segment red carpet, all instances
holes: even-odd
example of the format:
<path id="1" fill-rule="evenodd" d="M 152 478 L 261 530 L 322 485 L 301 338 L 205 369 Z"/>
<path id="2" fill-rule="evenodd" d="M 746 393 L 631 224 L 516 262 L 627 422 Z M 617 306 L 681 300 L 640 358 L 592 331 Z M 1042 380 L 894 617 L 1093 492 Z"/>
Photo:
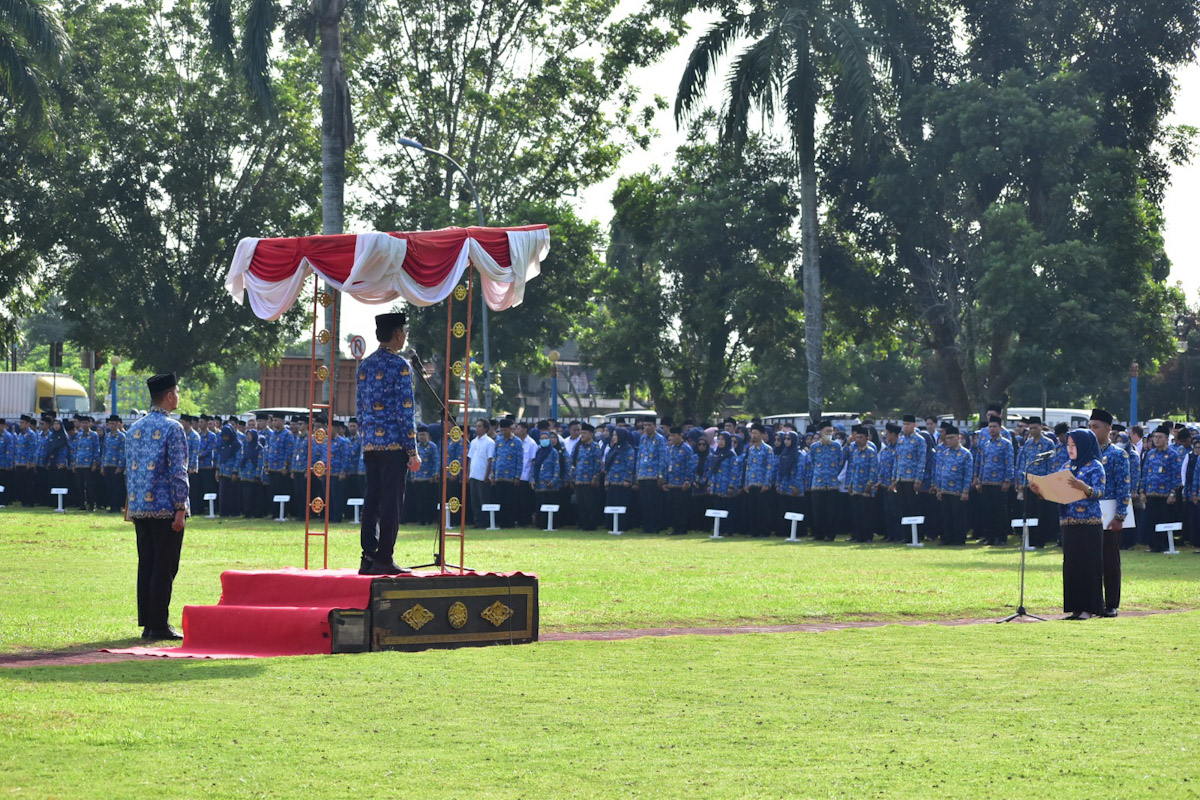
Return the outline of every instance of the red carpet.
<path id="1" fill-rule="evenodd" d="M 329 654 L 333 650 L 328 615 L 332 609 L 366 609 L 370 604 L 370 589 L 375 576 L 359 576 L 355 569 L 311 570 L 287 568 L 282 570 L 226 571 L 221 575 L 222 597 L 216 606 L 185 606 L 183 612 L 183 644 L 179 647 L 138 647 L 108 650 L 113 653 L 192 658 L 248 658 L 290 655 Z M 518 575 L 523 573 L 468 573 L 467 575 Z M 440 574 L 436 572 L 421 572 L 411 577 L 420 577 Z"/>

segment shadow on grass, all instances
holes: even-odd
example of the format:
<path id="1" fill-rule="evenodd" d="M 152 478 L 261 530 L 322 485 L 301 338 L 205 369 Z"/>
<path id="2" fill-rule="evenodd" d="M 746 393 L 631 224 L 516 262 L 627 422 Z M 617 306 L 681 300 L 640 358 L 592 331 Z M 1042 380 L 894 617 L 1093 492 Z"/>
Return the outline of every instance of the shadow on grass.
<path id="1" fill-rule="evenodd" d="M 0 670 L 0 681 L 18 681 L 30 683 L 112 683 L 136 685 L 181 683 L 182 682 L 256 678 L 264 672 L 265 666 L 258 660 L 224 660 L 218 661 L 164 658 L 151 660 L 128 660 L 77 665 L 14 667 Z"/>

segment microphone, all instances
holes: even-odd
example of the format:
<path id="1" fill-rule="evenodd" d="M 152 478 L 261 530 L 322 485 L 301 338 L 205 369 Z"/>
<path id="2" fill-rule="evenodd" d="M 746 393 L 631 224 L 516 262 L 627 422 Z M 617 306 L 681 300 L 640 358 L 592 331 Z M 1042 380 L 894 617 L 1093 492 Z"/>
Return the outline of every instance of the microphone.
<path id="1" fill-rule="evenodd" d="M 1036 456 L 1033 460 L 1035 462 L 1049 457 L 1053 455 L 1057 451 L 1053 450 L 1048 450 Z"/>

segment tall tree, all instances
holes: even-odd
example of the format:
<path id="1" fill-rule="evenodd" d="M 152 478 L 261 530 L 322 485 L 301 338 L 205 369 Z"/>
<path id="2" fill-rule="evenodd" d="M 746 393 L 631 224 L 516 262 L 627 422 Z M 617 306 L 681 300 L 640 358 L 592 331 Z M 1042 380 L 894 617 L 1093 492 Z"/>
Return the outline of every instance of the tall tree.
<path id="1" fill-rule="evenodd" d="M 856 0 L 805 0 L 801 2 L 758 0 L 745 5 L 718 0 L 694 0 L 680 3 L 681 8 L 719 12 L 722 18 L 704 33 L 690 55 L 675 100 L 676 124 L 702 103 L 709 76 L 734 42 L 752 40 L 734 60 L 727 84 L 722 140 L 735 145 L 745 143 L 752 116 L 759 112 L 769 121 L 778 113 L 784 114 L 798 161 L 800 176 L 802 263 L 808 405 L 814 419 L 818 417 L 823 403 L 822 360 L 824 327 L 820 256 L 817 184 L 817 117 L 823 102 L 847 112 L 857 143 L 867 144 L 876 134 L 882 77 L 902 78 L 908 67 L 885 36 L 904 14 L 901 5 L 889 2 L 860 2 Z"/>
<path id="2" fill-rule="evenodd" d="M 298 331 L 302 310 L 298 306 L 278 324 L 259 321 L 247 306 L 234 304 L 223 287 L 223 277 L 238 239 L 251 235 L 281 235 L 315 223 L 316 210 L 304 200 L 317 194 L 317 180 L 312 171 L 310 110 L 303 103 L 305 62 L 290 60 L 280 63 L 281 91 L 276 124 L 265 126 L 249 121 L 248 103 L 204 44 L 203 19 L 192 3 L 173 3 L 169 9 L 155 0 L 116 5 L 89 0 L 69 6 L 66 15 L 78 46 L 72 68 L 77 93 L 63 101 L 56 134 L 72 146 L 28 168 L 27 178 L 46 192 L 41 223 L 54 236 L 46 255 L 53 271 L 47 277 L 63 296 L 65 316 L 73 323 L 72 339 L 85 347 L 112 351 L 130 357 L 137 369 L 180 372 L 194 379 L 209 380 L 215 368 L 273 356 Z"/>
<path id="3" fill-rule="evenodd" d="M 58 77 L 64 62 L 70 52 L 70 42 L 61 25 L 58 15 L 42 0 L 4 0 L 0 5 L 0 106 L 7 106 L 26 122 L 40 123 L 44 120 L 48 82 Z"/>
<path id="4" fill-rule="evenodd" d="M 321 162 L 321 230 L 326 235 L 343 233 L 345 221 L 344 201 L 347 153 L 355 138 L 353 112 L 342 42 L 344 21 L 363 24 L 369 11 L 367 0 L 297 0 L 282 9 L 277 0 L 234 0 L 210 0 L 208 4 L 208 27 L 214 47 L 232 64 L 235 60 L 258 110 L 271 119 L 276 117 L 278 98 L 272 75 L 272 53 L 274 34 L 284 24 L 292 40 L 301 37 L 311 46 L 316 46 L 320 58 Z M 327 400 L 338 379 L 338 337 L 329 340 L 326 363 L 330 364 L 331 376 L 321 387 Z M 325 312 L 325 328 L 333 330 L 337 304 L 329 304 Z M 242 33 L 235 53 L 234 16 L 242 16 Z M 293 235 L 308 233 L 296 230 Z"/>
<path id="5" fill-rule="evenodd" d="M 600 383 L 610 392 L 620 394 L 624 385 L 645 386 L 657 411 L 683 417 L 705 417 L 719 411 L 751 353 L 771 347 L 788 324 L 796 288 L 787 271 L 796 247 L 788 231 L 797 210 L 788 154 L 756 136 L 749 137 L 740 152 L 704 141 L 709 128 L 696 124 L 668 174 L 654 171 L 622 178 L 614 195 L 614 215 L 609 260 L 594 321 L 583 340 L 585 360 L 599 369 Z M 801 378 L 781 362 L 772 367 L 794 379 Z"/>

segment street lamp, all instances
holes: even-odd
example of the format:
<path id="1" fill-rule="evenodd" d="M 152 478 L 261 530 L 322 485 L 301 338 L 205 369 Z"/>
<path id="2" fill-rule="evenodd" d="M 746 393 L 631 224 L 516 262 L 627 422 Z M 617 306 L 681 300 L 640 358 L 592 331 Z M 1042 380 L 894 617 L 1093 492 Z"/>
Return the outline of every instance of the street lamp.
<path id="1" fill-rule="evenodd" d="M 472 180 L 460 164 L 445 152 L 426 146 L 416 139 L 401 136 L 398 141 L 401 145 L 415 149 L 421 152 L 438 156 L 447 160 L 463 177 L 472 195 L 477 215 L 479 227 L 484 227 L 484 217 L 478 195 Z M 488 308 L 485 300 L 481 305 L 482 315 L 483 337 L 485 406 L 488 418 L 492 416 L 492 392 L 490 380 L 490 358 Z"/>

